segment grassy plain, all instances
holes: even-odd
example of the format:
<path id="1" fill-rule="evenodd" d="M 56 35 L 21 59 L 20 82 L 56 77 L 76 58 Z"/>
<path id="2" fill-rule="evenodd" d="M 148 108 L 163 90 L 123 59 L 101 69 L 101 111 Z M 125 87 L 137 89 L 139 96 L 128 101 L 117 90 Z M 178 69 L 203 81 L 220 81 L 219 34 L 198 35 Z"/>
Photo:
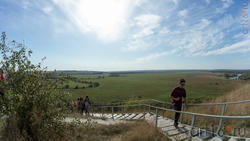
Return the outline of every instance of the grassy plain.
<path id="1" fill-rule="evenodd" d="M 186 88 L 188 96 L 188 100 L 191 102 L 199 102 L 220 96 L 236 89 L 240 86 L 246 82 L 242 80 L 232 80 L 226 79 L 222 73 L 200 72 L 165 72 L 159 73 L 144 73 L 126 74 L 122 74 L 118 77 L 109 77 L 109 74 L 85 75 L 72 75 L 80 80 L 87 80 L 100 83 L 100 86 L 95 88 L 75 89 L 68 89 L 68 90 L 72 96 L 71 98 L 74 99 L 88 95 L 94 103 L 107 103 L 113 101 L 122 101 L 130 99 L 128 98 L 140 97 L 143 99 L 151 98 L 164 101 L 169 101 L 169 95 L 173 87 L 177 86 L 179 79 L 183 78 L 187 81 Z M 83 84 L 71 83 L 71 87 L 75 87 L 72 85 L 77 85 L 81 86 Z M 104 78 L 98 79 L 98 76 L 104 76 Z"/>

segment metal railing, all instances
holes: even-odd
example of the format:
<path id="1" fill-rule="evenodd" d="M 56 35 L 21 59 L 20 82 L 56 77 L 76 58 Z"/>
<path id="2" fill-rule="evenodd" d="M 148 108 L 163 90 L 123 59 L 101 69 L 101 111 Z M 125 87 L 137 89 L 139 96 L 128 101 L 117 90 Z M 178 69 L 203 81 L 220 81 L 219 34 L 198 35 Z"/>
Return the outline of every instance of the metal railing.
<path id="1" fill-rule="evenodd" d="M 244 100 L 242 101 L 229 102 L 215 103 L 210 103 L 194 104 L 186 104 L 189 106 L 216 106 L 220 105 L 222 106 L 221 115 L 222 116 L 224 115 L 226 108 L 227 105 L 232 104 L 237 104 L 250 103 L 250 100 Z M 150 104 L 148 105 L 150 105 L 154 102 L 158 103 L 163 104 L 171 105 L 173 103 L 169 102 L 166 102 L 158 100 L 152 99 L 145 99 L 143 100 L 136 100 L 128 102 L 119 102 L 109 104 L 112 105 L 123 105 L 136 102 L 146 102 Z M 220 131 L 222 124 L 223 120 L 221 117 L 220 119 L 216 133 L 218 134 Z M 181 113 L 180 116 L 180 122 L 182 122 L 183 118 L 183 113 Z M 184 107 L 183 103 L 182 106 L 181 110 L 183 111 Z M 149 106 L 149 112 L 151 107 Z"/>
<path id="2" fill-rule="evenodd" d="M 135 100 L 127 102 L 118 102 L 107 104 L 104 105 L 122 105 L 130 103 L 139 102 L 144 102 L 144 101 L 148 103 L 156 102 L 157 103 L 166 104 L 171 105 L 172 104 L 171 102 L 167 102 L 154 99 L 145 99 L 141 100 Z M 188 104 L 188 106 L 209 106 L 222 105 L 227 104 L 225 105 L 232 104 L 237 104 L 250 103 L 250 100 L 245 100 L 241 101 L 230 102 L 214 103 L 209 103 L 195 104 L 197 103 Z"/>
<path id="3" fill-rule="evenodd" d="M 172 109 L 168 109 L 163 107 L 154 106 L 150 104 L 142 104 L 124 105 L 128 103 L 126 102 L 115 105 L 114 103 L 109 105 L 92 105 L 95 106 L 93 107 L 98 106 L 102 108 L 102 116 L 104 113 L 104 108 L 111 108 L 112 113 L 112 117 L 114 120 L 114 108 L 122 108 L 124 113 L 124 108 L 125 106 L 130 107 L 139 107 L 143 106 L 144 112 L 145 114 L 146 112 L 146 108 L 148 108 L 148 113 L 151 113 L 151 109 L 154 108 L 155 110 L 155 124 L 157 128 L 158 120 L 159 109 L 160 110 L 171 112 L 176 112 L 181 114 L 181 119 L 183 114 L 191 115 L 192 116 L 191 125 L 191 129 L 189 132 L 189 136 L 191 136 L 191 132 L 194 127 L 196 120 L 196 118 L 197 116 L 210 118 L 220 118 L 217 129 L 215 134 L 218 135 L 221 129 L 223 119 L 250 119 L 250 116 L 224 116 L 225 111 L 226 109 L 226 105 L 233 104 L 239 104 L 246 103 L 250 103 L 250 100 L 246 100 L 242 101 L 232 102 L 216 103 L 197 104 L 187 104 L 190 106 L 209 106 L 222 105 L 222 110 L 220 115 L 203 114 L 199 113 L 195 113 L 183 111 L 177 111 Z M 150 101 L 148 100 L 139 100 L 140 102 L 143 101 L 148 101 L 152 103 L 152 101 L 164 104 L 172 104 L 168 102 L 157 101 L 159 100 L 150 99 Z M 183 107 L 182 108 L 183 110 Z"/>

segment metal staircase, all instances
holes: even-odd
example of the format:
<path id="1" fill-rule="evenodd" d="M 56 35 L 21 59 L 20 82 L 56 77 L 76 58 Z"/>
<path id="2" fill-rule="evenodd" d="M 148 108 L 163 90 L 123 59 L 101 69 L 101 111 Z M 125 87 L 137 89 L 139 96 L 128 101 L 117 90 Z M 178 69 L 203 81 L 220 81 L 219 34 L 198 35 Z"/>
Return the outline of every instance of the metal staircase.
<path id="1" fill-rule="evenodd" d="M 221 129 L 223 119 L 242 120 L 250 120 L 250 115 L 244 116 L 224 116 L 224 112 L 227 104 L 234 104 L 249 103 L 250 100 L 246 100 L 244 101 L 233 102 L 221 103 L 197 104 L 189 104 L 189 106 L 201 106 L 218 105 L 222 105 L 222 113 L 219 115 L 214 115 L 195 113 L 183 111 L 177 111 L 169 109 L 162 107 L 153 106 L 150 104 L 136 104 L 130 105 L 126 103 L 113 104 L 107 105 L 92 105 L 92 116 L 99 118 L 106 118 L 116 120 L 144 120 L 153 125 L 157 128 L 165 135 L 169 137 L 173 141 L 181 141 L 185 140 L 200 141 L 206 140 L 213 141 L 223 141 L 221 140 L 235 141 L 241 139 L 241 140 L 250 141 L 250 138 L 246 138 L 224 135 L 218 134 Z M 167 112 L 178 112 L 182 114 L 191 115 L 192 117 L 192 121 L 190 125 L 180 123 L 178 129 L 173 126 L 174 121 L 171 119 L 158 114 L 160 110 Z M 219 121 L 216 132 L 206 131 L 205 129 L 201 129 L 197 127 L 195 127 L 196 117 L 216 118 L 220 120 Z M 124 112 L 124 107 L 133 107 L 134 109 L 138 108 L 139 109 L 143 109 L 143 112 L 132 112 L 128 113 Z M 104 113 L 104 108 L 112 109 L 110 113 Z M 170 104 L 170 103 L 154 100 L 150 101 L 158 102 L 164 104 Z M 114 112 L 114 108 L 118 109 L 122 109 L 120 113 L 118 112 Z M 98 109 L 102 112 L 97 112 L 96 109 Z"/>

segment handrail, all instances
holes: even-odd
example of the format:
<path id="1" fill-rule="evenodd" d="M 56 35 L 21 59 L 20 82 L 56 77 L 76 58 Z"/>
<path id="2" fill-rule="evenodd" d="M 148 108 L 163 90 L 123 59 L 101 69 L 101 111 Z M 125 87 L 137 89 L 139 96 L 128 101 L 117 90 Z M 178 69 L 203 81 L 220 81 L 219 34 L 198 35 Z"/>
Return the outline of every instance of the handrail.
<path id="1" fill-rule="evenodd" d="M 199 116 L 205 117 L 216 118 L 232 119 L 250 119 L 250 116 L 229 116 L 215 115 L 205 114 L 195 113 L 182 111 L 178 111 L 171 109 L 170 109 L 159 107 L 149 105 L 145 105 L 148 106 L 158 109 L 167 111 L 180 113 L 185 114 Z"/>
<path id="2" fill-rule="evenodd" d="M 107 107 L 111 107 L 112 109 L 112 117 L 114 120 L 114 108 L 117 107 L 122 107 L 124 110 L 124 107 L 136 107 L 143 106 L 144 108 L 144 112 L 143 112 L 145 115 L 145 110 L 147 106 L 149 109 L 149 113 L 151 113 L 150 110 L 151 108 L 155 108 L 155 125 L 157 128 L 158 122 L 158 110 L 162 110 L 172 112 L 180 113 L 181 115 L 183 114 L 192 115 L 192 118 L 191 129 L 189 132 L 189 139 L 190 139 L 192 132 L 193 129 L 195 124 L 196 118 L 197 116 L 211 118 L 215 118 L 220 119 L 219 123 L 218 124 L 217 131 L 212 133 L 218 136 L 221 129 L 221 126 L 223 119 L 250 119 L 250 116 L 224 116 L 224 115 L 226 104 L 232 104 L 245 103 L 250 101 L 248 100 L 245 101 L 231 102 L 223 103 L 222 111 L 221 115 L 217 115 L 205 114 L 189 112 L 173 110 L 174 109 L 169 109 L 162 107 L 153 106 L 149 104 L 142 104 L 124 105 L 93 105 L 96 106 L 100 106 L 102 109 L 102 115 L 103 113 L 103 108 Z M 220 105 L 222 104 L 220 103 L 216 103 Z"/>
<path id="3" fill-rule="evenodd" d="M 217 115 L 205 114 L 195 113 L 182 111 L 172 110 L 174 109 L 169 109 L 161 107 L 154 106 L 146 104 L 136 104 L 132 105 L 128 105 L 126 106 L 133 107 L 144 106 L 151 107 L 156 109 L 163 110 L 167 111 L 180 113 L 185 114 L 199 116 L 205 117 L 216 118 L 232 119 L 250 119 L 250 116 L 227 116 Z M 125 105 L 118 105 L 116 106 L 107 105 L 103 106 L 100 106 L 104 108 L 111 107 L 111 108 L 114 107 L 112 108 L 119 107 L 125 107 Z"/>
<path id="4" fill-rule="evenodd" d="M 216 103 L 210 103 L 196 104 L 186 104 L 189 106 L 208 106 L 217 105 L 232 104 L 239 104 L 246 103 L 250 103 L 250 100 L 245 100 L 241 101 L 230 102 Z M 172 104 L 170 102 L 166 102 L 153 99 L 149 99 L 151 100 L 159 103 L 170 104 Z"/>
<path id="5" fill-rule="evenodd" d="M 102 109 L 106 107 L 111 107 L 112 109 L 112 117 L 114 120 L 114 115 L 113 117 L 115 107 L 122 107 L 124 111 L 124 107 L 134 107 L 143 106 L 144 108 L 144 114 L 145 112 L 146 107 L 148 107 L 149 113 L 151 113 L 150 110 L 151 108 L 155 108 L 155 112 L 156 117 L 155 122 L 156 128 L 158 124 L 158 110 L 162 110 L 172 112 L 180 113 L 182 118 L 182 114 L 192 115 L 192 118 L 191 129 L 189 132 L 189 139 L 191 136 L 192 130 L 194 127 L 196 116 L 198 116 L 210 118 L 219 118 L 220 120 L 218 124 L 217 131 L 213 134 L 219 135 L 219 133 L 221 129 L 223 119 L 250 119 L 250 115 L 248 116 L 226 116 L 224 115 L 225 109 L 227 104 L 232 104 L 249 103 L 250 101 L 250 100 L 246 100 L 242 101 L 230 102 L 219 103 L 215 103 L 197 104 L 189 104 L 189 106 L 205 106 L 218 105 L 222 105 L 222 110 L 221 115 L 217 115 L 205 114 L 189 112 L 173 110 L 174 109 L 169 109 L 162 107 L 153 106 L 150 104 L 139 104 L 125 105 L 125 103 L 124 103 L 121 105 L 93 105 L 102 107 Z M 147 100 L 147 101 L 151 100 L 151 102 L 154 101 L 160 103 L 169 104 L 168 102 L 164 102 L 152 99 Z M 183 110 L 183 106 L 182 104 L 182 108 Z M 144 99 L 143 101 L 145 101 Z"/>
<path id="6" fill-rule="evenodd" d="M 241 101 L 229 102 L 215 103 L 211 103 L 195 104 L 196 103 L 192 104 L 186 104 L 189 106 L 212 106 L 221 105 L 228 104 L 226 105 L 231 104 L 239 104 L 246 103 L 250 103 L 250 100 L 245 100 Z M 171 105 L 172 104 L 171 102 L 167 102 L 154 99 L 144 99 L 142 100 L 136 100 L 128 102 L 119 102 L 107 104 L 105 105 L 115 105 L 117 104 L 122 105 L 135 102 L 151 101 L 157 102 L 163 104 L 167 104 Z"/>

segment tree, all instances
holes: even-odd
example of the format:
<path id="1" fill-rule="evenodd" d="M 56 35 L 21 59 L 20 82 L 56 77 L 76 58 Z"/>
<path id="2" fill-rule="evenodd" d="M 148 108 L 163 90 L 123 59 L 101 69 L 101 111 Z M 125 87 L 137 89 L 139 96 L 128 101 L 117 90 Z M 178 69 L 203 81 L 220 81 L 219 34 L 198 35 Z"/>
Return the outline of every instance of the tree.
<path id="1" fill-rule="evenodd" d="M 64 113 L 68 110 L 66 108 L 67 102 L 66 98 L 67 94 L 62 91 L 63 90 L 58 88 L 63 86 L 63 83 L 66 78 L 62 77 L 51 79 L 50 78 L 55 73 L 46 71 L 46 68 L 42 67 L 41 63 L 33 64 L 30 59 L 32 52 L 30 49 L 28 52 L 24 45 L 13 41 L 7 44 L 6 38 L 6 34 L 2 33 L 1 37 L 0 48 L 1 68 L 5 73 L 7 78 L 5 82 L 0 81 L 0 85 L 5 91 L 5 95 L 0 98 L 0 108 L 1 112 L 5 115 L 6 119 L 5 130 L 5 136 L 6 140 L 53 140 L 53 138 L 58 138 L 65 133 L 62 132 L 66 125 L 62 121 L 64 117 Z"/>

